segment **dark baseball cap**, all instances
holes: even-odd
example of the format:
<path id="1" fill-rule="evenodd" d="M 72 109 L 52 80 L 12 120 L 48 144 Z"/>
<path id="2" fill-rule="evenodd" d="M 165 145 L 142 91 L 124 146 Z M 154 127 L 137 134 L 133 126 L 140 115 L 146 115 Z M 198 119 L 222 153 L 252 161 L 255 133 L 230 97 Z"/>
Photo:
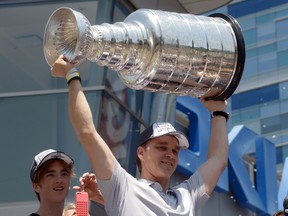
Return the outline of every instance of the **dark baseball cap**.
<path id="1" fill-rule="evenodd" d="M 164 122 L 156 122 L 158 123 L 154 123 L 142 132 L 139 136 L 139 140 L 138 144 L 139 146 L 143 144 L 149 140 L 155 138 L 165 135 L 171 135 L 175 137 L 178 141 L 180 149 L 181 148 L 188 148 L 189 146 L 189 142 L 186 136 L 181 131 L 177 131 L 170 123 Z"/>
<path id="2" fill-rule="evenodd" d="M 46 150 L 41 152 L 35 156 L 31 166 L 30 175 L 30 176 L 32 183 L 35 177 L 36 173 L 41 165 L 45 163 L 46 161 L 54 159 L 58 159 L 62 160 L 68 164 L 66 165 L 73 166 L 74 162 L 74 161 L 70 156 L 63 152 L 52 149 L 48 149 Z"/>

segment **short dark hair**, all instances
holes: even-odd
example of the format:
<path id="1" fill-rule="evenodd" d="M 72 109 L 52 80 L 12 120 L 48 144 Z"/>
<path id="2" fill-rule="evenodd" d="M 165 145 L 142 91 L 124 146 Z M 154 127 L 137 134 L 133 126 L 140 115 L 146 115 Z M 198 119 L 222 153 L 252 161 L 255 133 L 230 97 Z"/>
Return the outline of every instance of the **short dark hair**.
<path id="1" fill-rule="evenodd" d="M 285 214 L 283 210 L 282 210 L 280 211 L 279 211 L 273 214 L 273 216 L 285 216 Z"/>
<path id="2" fill-rule="evenodd" d="M 140 173 L 142 172 L 142 166 L 141 161 L 137 155 L 137 166 Z M 141 147 L 145 149 L 146 149 L 148 141 L 146 141 L 146 142 L 138 146 L 138 148 Z"/>

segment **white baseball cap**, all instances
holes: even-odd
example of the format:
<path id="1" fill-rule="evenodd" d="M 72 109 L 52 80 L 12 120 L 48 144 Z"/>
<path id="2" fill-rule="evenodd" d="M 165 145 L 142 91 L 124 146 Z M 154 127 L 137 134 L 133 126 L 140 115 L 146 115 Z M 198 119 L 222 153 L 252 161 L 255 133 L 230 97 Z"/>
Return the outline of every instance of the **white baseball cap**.
<path id="1" fill-rule="evenodd" d="M 154 123 L 142 132 L 139 137 L 139 141 L 138 144 L 139 146 L 143 144 L 149 140 L 155 138 L 165 135 L 171 135 L 175 137 L 178 141 L 180 149 L 181 148 L 188 148 L 189 146 L 189 142 L 186 136 L 181 131 L 177 131 L 170 123 L 164 122 L 157 122 L 159 123 Z"/>
<path id="2" fill-rule="evenodd" d="M 48 149 L 46 150 L 41 152 L 35 156 L 31 166 L 30 175 L 31 181 L 33 181 L 35 177 L 36 173 L 41 165 L 47 161 L 53 159 L 60 159 L 67 163 L 69 165 L 73 166 L 74 162 L 74 161 L 70 156 L 65 153 L 61 151 L 57 151 L 53 149 Z"/>

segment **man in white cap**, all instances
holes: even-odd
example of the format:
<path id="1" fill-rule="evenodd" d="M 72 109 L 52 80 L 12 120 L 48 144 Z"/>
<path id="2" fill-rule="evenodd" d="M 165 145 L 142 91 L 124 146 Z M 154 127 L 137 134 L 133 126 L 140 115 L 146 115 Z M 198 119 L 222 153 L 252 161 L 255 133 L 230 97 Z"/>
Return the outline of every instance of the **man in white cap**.
<path id="1" fill-rule="evenodd" d="M 178 162 L 178 153 L 181 148 L 187 148 L 189 143 L 186 137 L 180 132 L 175 130 L 172 125 L 165 123 L 154 124 L 140 135 L 140 144 L 137 149 L 137 155 L 139 159 L 140 166 L 140 179 L 138 180 L 129 174 L 122 168 L 105 142 L 98 133 L 95 128 L 90 108 L 83 91 L 79 74 L 74 66 L 67 61 L 64 56 L 60 56 L 52 66 L 51 70 L 53 76 L 62 77 L 66 77 L 69 88 L 69 110 L 70 118 L 77 135 L 89 158 L 105 201 L 105 208 L 108 215 L 113 216 L 130 216 L 134 215 L 141 216 L 162 216 L 166 215 L 173 216 L 180 215 L 191 216 L 195 215 L 195 211 L 203 205 L 213 191 L 220 176 L 227 164 L 228 150 L 228 137 L 226 123 L 229 116 L 225 111 L 227 105 L 227 101 L 208 101 L 201 99 L 202 104 L 211 112 L 211 132 L 207 157 L 206 161 L 190 178 L 173 188 L 169 188 L 170 178 L 176 169 Z M 89 173 L 82 176 L 80 184 L 89 185 Z"/>
<path id="2" fill-rule="evenodd" d="M 31 216 L 62 216 L 65 200 L 68 194 L 70 185 L 71 177 L 75 175 L 73 171 L 73 166 L 74 162 L 72 158 L 67 154 L 63 152 L 52 149 L 48 149 L 41 152 L 35 156 L 33 161 L 30 172 L 30 178 L 32 182 L 32 186 L 36 194 L 37 198 L 40 203 L 39 208 L 36 213 L 32 213 Z"/>

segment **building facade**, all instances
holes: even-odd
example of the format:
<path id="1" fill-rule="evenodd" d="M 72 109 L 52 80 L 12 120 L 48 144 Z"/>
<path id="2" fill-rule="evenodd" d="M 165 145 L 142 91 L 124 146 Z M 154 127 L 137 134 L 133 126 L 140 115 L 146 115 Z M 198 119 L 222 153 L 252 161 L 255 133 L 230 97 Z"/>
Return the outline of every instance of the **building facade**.
<path id="1" fill-rule="evenodd" d="M 231 100 L 232 125 L 244 124 L 257 133 L 267 138 L 277 146 L 277 161 L 279 177 L 281 177 L 283 163 L 287 155 L 288 133 L 287 127 L 288 105 L 288 91 L 287 87 L 288 83 L 287 63 L 288 52 L 287 48 L 288 44 L 288 32 L 287 28 L 288 22 L 288 5 L 286 1 L 256 1 L 242 1 L 238 3 L 232 4 L 227 7 L 227 12 L 236 18 L 239 22 L 242 28 L 246 45 L 246 64 L 241 83 L 237 91 L 233 96 Z"/>

